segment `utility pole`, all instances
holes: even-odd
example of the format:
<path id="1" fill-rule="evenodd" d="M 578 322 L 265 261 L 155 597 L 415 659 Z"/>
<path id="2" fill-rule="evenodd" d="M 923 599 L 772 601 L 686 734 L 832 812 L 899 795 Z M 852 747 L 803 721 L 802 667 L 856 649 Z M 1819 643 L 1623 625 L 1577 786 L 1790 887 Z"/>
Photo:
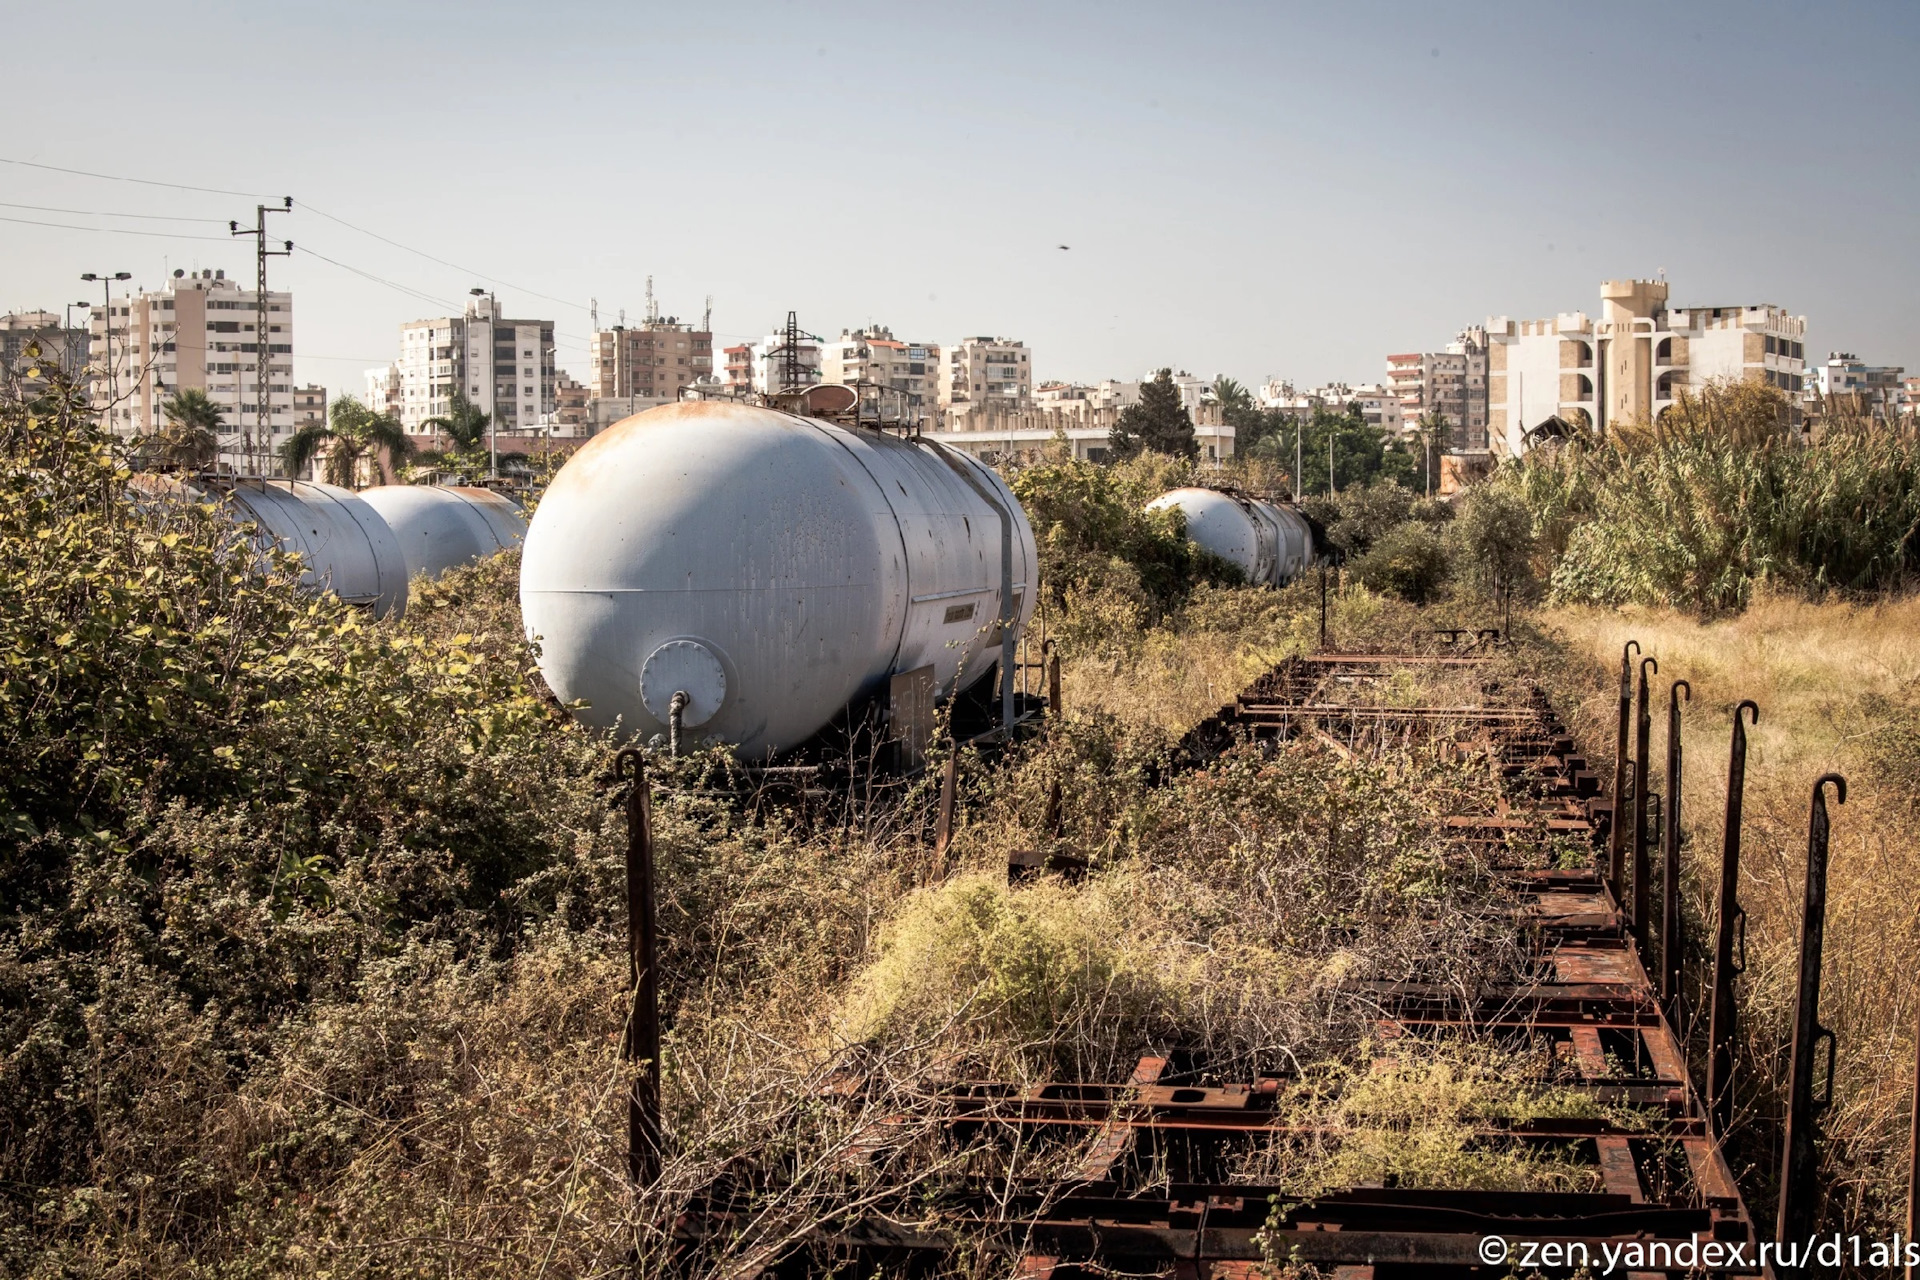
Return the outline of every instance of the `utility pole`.
<path id="1" fill-rule="evenodd" d="M 1294 502 L 1296 506 L 1301 502 L 1303 491 L 1302 471 L 1303 467 L 1303 435 L 1301 422 L 1297 414 L 1292 418 L 1296 443 L 1296 463 L 1294 471 Z"/>
<path id="2" fill-rule="evenodd" d="M 105 347 L 105 360 L 109 385 L 107 400 L 107 416 L 110 431 L 112 407 L 117 399 L 117 382 L 111 348 L 111 284 L 131 279 L 131 272 L 122 271 L 111 273 L 85 273 L 80 277 L 83 281 L 101 283 L 103 291 L 103 332 Z"/>
<path id="3" fill-rule="evenodd" d="M 261 449 L 269 452 L 271 447 L 270 355 L 267 278 L 267 259 L 271 256 L 290 256 L 294 246 L 290 240 L 283 242 L 283 250 L 269 250 L 266 232 L 266 215 L 271 212 L 283 213 L 291 210 L 292 199 L 283 196 L 283 206 L 277 208 L 264 205 L 257 206 L 257 223 L 254 229 L 241 230 L 236 221 L 230 221 L 230 236 L 253 236 L 256 240 L 257 269 L 255 343 L 256 365 L 256 425 Z M 243 435 L 243 447 L 256 474 L 264 474 L 264 468 L 254 459 L 255 439 L 253 435 Z"/>

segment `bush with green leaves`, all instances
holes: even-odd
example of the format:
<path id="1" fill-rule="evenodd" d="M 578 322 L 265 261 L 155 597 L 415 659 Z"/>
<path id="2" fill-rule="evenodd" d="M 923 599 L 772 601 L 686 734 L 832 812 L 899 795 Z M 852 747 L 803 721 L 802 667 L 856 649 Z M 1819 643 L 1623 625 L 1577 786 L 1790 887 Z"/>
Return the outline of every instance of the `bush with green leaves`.
<path id="1" fill-rule="evenodd" d="M 1416 604 L 1424 604 L 1436 598 L 1447 584 L 1449 559 L 1445 540 L 1430 526 L 1417 522 L 1409 521 L 1393 527 L 1377 539 L 1366 553 L 1350 564 L 1349 570 L 1355 580 L 1370 590 L 1392 595 Z"/>

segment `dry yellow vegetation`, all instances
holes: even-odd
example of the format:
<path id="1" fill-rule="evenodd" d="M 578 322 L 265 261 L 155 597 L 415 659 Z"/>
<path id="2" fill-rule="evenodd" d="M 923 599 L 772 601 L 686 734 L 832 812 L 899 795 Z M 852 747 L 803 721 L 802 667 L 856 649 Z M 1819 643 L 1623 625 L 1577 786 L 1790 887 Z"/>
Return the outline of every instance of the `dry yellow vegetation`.
<path id="1" fill-rule="evenodd" d="M 1560 638 L 1577 667 L 1559 696 L 1592 753 L 1611 756 L 1616 710 L 1614 682 L 1622 644 L 1636 638 L 1660 662 L 1654 690 L 1653 777 L 1664 771 L 1666 702 L 1671 679 L 1689 680 L 1694 698 L 1684 709 L 1684 867 L 1693 940 L 1689 961 L 1702 978 L 1720 861 L 1732 707 L 1749 697 L 1763 709 L 1750 735 L 1740 894 L 1749 918 L 1749 968 L 1739 991 L 1748 1030 L 1741 1086 L 1743 1182 L 1763 1216 L 1778 1161 L 1775 1083 L 1783 1071 L 1795 979 L 1812 783 L 1828 770 L 1848 777 L 1848 803 L 1834 808 L 1821 1017 L 1839 1036 L 1835 1108 L 1826 1118 L 1826 1178 L 1838 1212 L 1855 1225 L 1891 1227 L 1903 1212 L 1919 971 L 1910 959 L 1920 938 L 1920 826 L 1914 811 L 1915 708 L 1920 706 L 1920 601 L 1824 603 L 1762 597 L 1744 613 L 1706 622 L 1670 610 L 1564 608 L 1541 612 L 1536 623 Z"/>

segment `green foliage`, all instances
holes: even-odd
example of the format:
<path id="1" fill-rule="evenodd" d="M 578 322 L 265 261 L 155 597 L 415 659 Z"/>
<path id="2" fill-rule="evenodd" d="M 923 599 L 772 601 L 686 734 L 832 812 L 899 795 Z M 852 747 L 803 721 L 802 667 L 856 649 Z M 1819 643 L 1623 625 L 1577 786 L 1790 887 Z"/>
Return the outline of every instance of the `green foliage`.
<path id="1" fill-rule="evenodd" d="M 1115 460 L 1126 460 L 1147 451 L 1187 458 L 1197 457 L 1198 451 L 1191 417 L 1182 402 L 1179 389 L 1173 381 L 1171 368 L 1161 368 L 1152 379 L 1142 384 L 1140 402 L 1124 409 L 1118 416 L 1109 436 L 1109 450 Z"/>
<path id="2" fill-rule="evenodd" d="M 422 455 L 422 462 L 433 462 L 474 475 L 484 472 L 489 468 L 488 429 L 492 421 L 491 415 L 480 410 L 463 395 L 455 391 L 451 398 L 450 415 L 426 419 L 422 425 L 448 437 L 452 447 L 445 452 Z M 524 454 L 509 455 L 524 461 Z"/>
<path id="3" fill-rule="evenodd" d="M 415 454 L 417 445 L 392 416 L 375 412 L 351 395 L 343 395 L 330 406 L 329 423 L 308 425 L 293 434 L 282 447 L 283 462 L 288 476 L 299 477 L 324 450 L 324 480 L 342 487 L 355 488 L 363 459 L 376 470 L 374 478 L 378 483 L 380 467 L 397 467 Z"/>
<path id="4" fill-rule="evenodd" d="M 1351 563 L 1350 570 L 1355 579 L 1370 590 L 1394 595 L 1415 604 L 1427 603 L 1439 595 L 1447 580 L 1449 561 L 1445 540 L 1432 527 L 1409 520 L 1392 528 L 1379 537 L 1365 553 Z"/>
<path id="5" fill-rule="evenodd" d="M 76 391 L 57 389 L 31 403 L 0 402 L 0 817 L 9 848 L 0 870 L 0 1225 L 36 1216 L 42 1231 L 93 1231 L 157 1188 L 151 1211 L 189 1235 L 231 1208 L 232 1185 L 201 1156 L 200 1114 L 272 1051 L 285 1021 L 313 1002 L 351 1001 L 372 964 L 426 945 L 482 961 L 541 918 L 574 916 L 610 894 L 578 892 L 596 878 L 586 859 L 606 818 L 594 801 L 603 754 L 538 696 L 511 599 L 516 566 L 505 557 L 419 588 L 404 627 L 377 626 L 336 598 L 302 591 L 296 561 L 259 555 L 249 534 L 216 506 L 163 495 L 129 496 L 130 469 L 118 443 L 94 426 Z M 68 1205 L 60 1188 L 92 1188 Z"/>
<path id="6" fill-rule="evenodd" d="M 143 438 L 136 444 L 136 455 L 144 467 L 192 470 L 210 466 L 218 453 L 218 433 L 224 426 L 222 410 L 200 389 L 189 388 L 178 392 L 162 404 L 167 426 Z"/>
<path id="7" fill-rule="evenodd" d="M 1920 440 L 1863 425 L 1835 423 L 1809 444 L 1781 428 L 1785 402 L 1773 388 L 1743 385 L 1689 395 L 1655 430 L 1621 430 L 1602 443 L 1540 448 L 1501 469 L 1491 482 L 1527 508 L 1554 599 L 1564 602 L 1666 605 L 1707 612 L 1743 607 L 1761 581 L 1797 590 L 1887 590 L 1901 586 L 1916 562 L 1915 530 L 1920 529 Z"/>
<path id="8" fill-rule="evenodd" d="M 1303 500 L 1302 509 L 1325 530 L 1331 547 L 1347 559 L 1364 554 L 1382 536 L 1411 517 L 1415 496 L 1400 484 L 1390 480 L 1377 480 L 1370 484 L 1352 487 L 1332 496 L 1321 495 Z"/>
<path id="9" fill-rule="evenodd" d="M 1171 609 L 1201 581 L 1230 581 L 1236 576 L 1232 568 L 1203 553 L 1185 537 L 1183 515 L 1177 510 L 1147 511 L 1145 505 L 1170 489 L 1192 483 L 1195 474 L 1189 461 L 1148 453 L 1109 467 L 1073 459 L 1024 469 L 1014 475 L 1011 484 L 1033 527 L 1050 605 L 1072 613 L 1091 609 L 1097 621 L 1095 633 L 1118 627 L 1134 630 Z"/>
<path id="10" fill-rule="evenodd" d="M 1534 548 L 1533 520 L 1525 504 L 1514 494 L 1499 487 L 1483 485 L 1473 487 L 1459 499 L 1457 515 L 1450 529 L 1458 577 L 1475 589 L 1488 594 L 1514 589 L 1526 579 Z"/>
<path id="11" fill-rule="evenodd" d="M 1393 440 L 1388 432 L 1367 423 L 1355 405 L 1342 410 L 1316 409 L 1307 420 L 1268 410 L 1262 427 L 1250 436 L 1251 445 L 1237 435 L 1236 448 L 1276 463 L 1291 476 L 1298 456 L 1302 495 L 1329 493 L 1329 440 L 1333 450 L 1333 487 L 1341 490 L 1387 478 L 1405 486 L 1415 483 L 1419 474 L 1419 459 L 1401 441 Z"/>

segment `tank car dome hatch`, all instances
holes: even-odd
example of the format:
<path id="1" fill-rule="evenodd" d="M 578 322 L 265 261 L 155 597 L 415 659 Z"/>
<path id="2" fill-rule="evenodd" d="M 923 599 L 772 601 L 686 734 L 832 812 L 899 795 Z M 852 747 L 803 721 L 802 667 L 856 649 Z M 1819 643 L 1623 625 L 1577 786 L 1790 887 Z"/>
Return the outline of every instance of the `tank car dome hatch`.
<path id="1" fill-rule="evenodd" d="M 1274 586 L 1285 585 L 1311 565 L 1314 553 L 1311 525 L 1298 511 L 1237 492 L 1194 487 L 1173 490 L 1147 504 L 1147 510 L 1179 509 L 1185 517 L 1187 536 L 1204 550 L 1240 568 L 1251 584 Z"/>
<path id="2" fill-rule="evenodd" d="M 520 584 L 523 624 L 539 648 L 541 673 L 584 723 L 646 737 L 665 733 L 673 693 L 689 695 L 683 723 L 753 759 L 800 746 L 855 701 L 884 695 L 891 675 L 931 667 L 937 697 L 948 697 L 995 669 L 1003 591 L 1001 510 L 1011 523 L 1015 628 L 1032 616 L 1038 562 L 1032 531 L 1010 490 L 990 468 L 930 442 L 739 403 L 684 400 L 631 417 L 590 439 L 552 481 L 526 533 Z"/>
<path id="3" fill-rule="evenodd" d="M 432 579 L 452 568 L 494 554 L 523 540 L 527 526 L 518 504 L 498 492 L 481 487 L 416 485 L 385 485 L 362 490 L 359 495 L 390 526 L 404 558 L 409 576 L 423 574 Z"/>

